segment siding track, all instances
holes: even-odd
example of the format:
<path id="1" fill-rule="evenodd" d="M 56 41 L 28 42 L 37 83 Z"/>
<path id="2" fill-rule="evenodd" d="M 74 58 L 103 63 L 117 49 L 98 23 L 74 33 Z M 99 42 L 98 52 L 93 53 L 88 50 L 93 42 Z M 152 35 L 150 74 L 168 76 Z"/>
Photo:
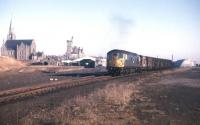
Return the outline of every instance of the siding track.
<path id="1" fill-rule="evenodd" d="M 95 83 L 97 82 L 110 80 L 115 78 L 117 77 L 105 76 L 96 77 L 92 76 L 88 76 L 86 77 L 82 77 L 78 79 L 72 80 L 64 80 L 51 83 L 38 85 L 29 87 L 24 87 L 7 90 L 1 91 L 0 94 L 0 104 L 4 104 L 6 103 L 13 102 L 25 99 L 26 98 L 36 96 L 53 92 L 63 89 L 70 88 L 78 86 L 80 86 L 88 84 Z"/>

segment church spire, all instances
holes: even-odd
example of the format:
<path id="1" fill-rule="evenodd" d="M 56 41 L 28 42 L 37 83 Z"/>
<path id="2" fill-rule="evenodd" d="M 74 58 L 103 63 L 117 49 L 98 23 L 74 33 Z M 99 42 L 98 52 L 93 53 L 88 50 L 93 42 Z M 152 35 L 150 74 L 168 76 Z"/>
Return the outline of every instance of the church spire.
<path id="1" fill-rule="evenodd" d="M 14 40 L 16 37 L 13 31 L 12 24 L 12 17 L 11 19 L 9 29 L 9 31 L 7 37 L 8 40 Z"/>
<path id="2" fill-rule="evenodd" d="M 9 29 L 9 33 L 12 33 L 12 19 L 11 17 Z"/>

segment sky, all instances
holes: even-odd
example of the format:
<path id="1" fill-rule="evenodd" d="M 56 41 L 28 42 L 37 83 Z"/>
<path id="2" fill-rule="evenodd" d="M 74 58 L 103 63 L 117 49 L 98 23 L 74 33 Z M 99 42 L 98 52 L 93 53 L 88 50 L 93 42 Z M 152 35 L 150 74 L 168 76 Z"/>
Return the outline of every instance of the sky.
<path id="1" fill-rule="evenodd" d="M 34 39 L 37 47 L 37 51 L 42 51 L 48 55 L 63 55 L 66 51 L 66 41 L 74 36 L 73 45 L 79 46 L 83 48 L 85 54 L 92 56 L 106 56 L 107 51 L 114 49 L 122 49 L 143 55 L 164 58 L 171 59 L 173 53 L 174 60 L 189 58 L 200 63 L 200 0 L 0 0 L 0 43 L 2 46 L 3 40 L 6 40 L 9 28 L 11 17 L 13 29 L 16 35 L 16 39 Z"/>

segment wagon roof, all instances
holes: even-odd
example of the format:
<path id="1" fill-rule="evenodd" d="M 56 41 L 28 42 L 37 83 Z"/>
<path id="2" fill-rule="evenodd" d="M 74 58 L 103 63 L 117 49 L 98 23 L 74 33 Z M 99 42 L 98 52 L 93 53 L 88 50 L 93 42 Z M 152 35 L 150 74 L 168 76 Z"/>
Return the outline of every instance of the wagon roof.
<path id="1" fill-rule="evenodd" d="M 148 56 L 140 55 L 141 56 L 146 58 L 159 59 L 160 60 L 171 61 L 170 59 L 167 59 L 155 57 Z"/>

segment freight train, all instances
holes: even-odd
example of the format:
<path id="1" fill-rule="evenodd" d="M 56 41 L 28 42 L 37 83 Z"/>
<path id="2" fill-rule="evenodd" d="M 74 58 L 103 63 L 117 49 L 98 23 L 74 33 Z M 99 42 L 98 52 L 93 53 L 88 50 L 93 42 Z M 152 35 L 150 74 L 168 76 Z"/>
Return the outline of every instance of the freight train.
<path id="1" fill-rule="evenodd" d="M 146 71 L 155 70 L 167 69 L 172 67 L 172 61 L 170 60 L 158 58 L 150 57 L 141 55 L 123 50 L 114 49 L 114 50 L 109 51 L 107 54 L 107 69 L 109 73 L 109 74 L 114 75 L 128 74 L 136 72 Z"/>

